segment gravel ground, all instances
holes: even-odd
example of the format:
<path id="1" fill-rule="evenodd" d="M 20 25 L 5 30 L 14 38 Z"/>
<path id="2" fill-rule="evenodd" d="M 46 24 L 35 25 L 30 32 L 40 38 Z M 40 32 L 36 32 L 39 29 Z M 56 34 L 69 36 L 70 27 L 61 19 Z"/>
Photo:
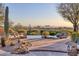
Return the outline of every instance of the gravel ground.
<path id="1" fill-rule="evenodd" d="M 47 46 L 42 46 L 37 48 L 37 49 L 36 48 L 34 50 L 36 50 L 36 51 L 31 50 L 29 53 L 26 54 L 11 54 L 8 50 L 12 50 L 13 48 L 12 47 L 6 47 L 6 48 L 4 48 L 4 52 L 3 49 L 2 50 L 0 50 L 0 54 L 1 56 L 18 56 L 21 55 L 21 56 L 67 56 L 67 53 L 64 53 L 67 52 L 67 45 L 65 43 L 68 42 L 69 40 L 66 39 L 64 40 L 61 39 L 61 41 L 60 40 L 58 40 L 59 42 L 56 43 L 54 42 L 53 42 L 53 40 L 45 40 L 45 41 L 42 41 L 42 42 L 41 41 L 38 41 L 38 42 L 32 42 L 33 43 L 33 46 L 36 46 L 36 47 L 39 46 L 39 42 L 40 44 L 48 44 Z M 46 49 L 46 50 L 50 50 L 50 49 L 54 51 L 41 51 L 41 50 Z M 65 52 L 57 52 L 57 51 L 65 51 Z M 5 49 L 7 49 L 7 52 L 5 51 Z M 49 42 L 51 45 L 49 45 Z M 39 50 L 38 52 L 37 50 Z M 40 42 L 41 42 L 41 43 Z M 54 50 L 55 50 L 55 51 Z"/>
<path id="2" fill-rule="evenodd" d="M 10 52 L 6 52 L 2 50 L 0 50 L 0 55 L 3 56 L 67 56 L 67 53 L 62 52 L 58 52 L 52 51 L 54 52 L 48 51 L 41 51 L 39 50 L 43 49 L 50 49 L 51 47 L 51 50 L 56 50 L 63 51 L 67 51 L 67 45 L 65 43 L 68 41 L 62 41 L 64 42 L 59 42 L 55 44 L 49 46 L 43 47 L 37 49 L 36 50 L 40 49 L 38 50 L 40 51 L 34 51 L 32 51 L 26 54 L 11 54 Z"/>

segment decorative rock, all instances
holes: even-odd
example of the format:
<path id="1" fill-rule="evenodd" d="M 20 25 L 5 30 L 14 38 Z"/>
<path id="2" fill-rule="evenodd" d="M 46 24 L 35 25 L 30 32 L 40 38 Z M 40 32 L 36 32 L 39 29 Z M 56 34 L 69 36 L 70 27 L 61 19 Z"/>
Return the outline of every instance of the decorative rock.
<path id="1" fill-rule="evenodd" d="M 77 56 L 77 47 L 76 43 L 72 42 L 70 42 L 70 45 L 68 47 L 68 55 L 73 56 Z"/>
<path id="2" fill-rule="evenodd" d="M 11 53 L 18 54 L 24 54 L 29 52 L 29 48 L 31 45 L 31 43 L 26 41 L 21 41 L 19 47 L 17 48 L 15 48 L 14 52 Z"/>
<path id="3" fill-rule="evenodd" d="M 25 49 L 21 47 L 22 48 L 19 47 L 15 49 L 14 52 L 11 53 L 16 54 L 24 54 L 30 51 L 26 48 L 27 49 Z"/>

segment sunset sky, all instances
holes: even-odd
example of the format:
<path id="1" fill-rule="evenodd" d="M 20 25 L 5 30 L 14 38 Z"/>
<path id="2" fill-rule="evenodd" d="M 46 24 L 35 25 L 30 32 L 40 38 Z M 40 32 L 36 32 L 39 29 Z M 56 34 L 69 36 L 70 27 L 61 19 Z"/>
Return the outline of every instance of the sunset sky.
<path id="1" fill-rule="evenodd" d="M 55 4 L 48 3 L 50 4 L 46 3 L 28 3 L 25 4 L 23 3 L 24 4 L 20 3 L 15 4 L 13 3 L 11 4 L 6 4 L 9 8 L 9 19 L 15 23 L 15 24 L 20 23 L 23 25 L 29 26 L 27 25 L 31 24 L 33 26 L 39 25 L 43 26 L 46 25 L 55 26 L 59 27 L 57 26 L 63 26 L 70 27 L 73 25 L 67 21 L 64 20 L 57 11 L 57 8 L 58 4 L 53 3 Z"/>

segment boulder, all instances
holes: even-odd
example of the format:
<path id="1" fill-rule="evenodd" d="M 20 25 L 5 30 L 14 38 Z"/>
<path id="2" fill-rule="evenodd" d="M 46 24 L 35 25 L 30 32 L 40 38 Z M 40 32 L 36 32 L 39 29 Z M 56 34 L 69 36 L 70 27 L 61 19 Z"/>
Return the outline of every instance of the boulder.
<path id="1" fill-rule="evenodd" d="M 23 41 L 21 42 L 20 42 L 19 46 L 17 48 L 16 47 L 12 53 L 17 54 L 24 54 L 29 52 L 29 48 L 31 45 L 31 43 L 29 42 Z"/>
<path id="2" fill-rule="evenodd" d="M 76 43 L 72 42 L 71 41 L 68 45 L 67 49 L 68 51 L 68 55 L 71 56 L 77 56 L 77 47 Z"/>

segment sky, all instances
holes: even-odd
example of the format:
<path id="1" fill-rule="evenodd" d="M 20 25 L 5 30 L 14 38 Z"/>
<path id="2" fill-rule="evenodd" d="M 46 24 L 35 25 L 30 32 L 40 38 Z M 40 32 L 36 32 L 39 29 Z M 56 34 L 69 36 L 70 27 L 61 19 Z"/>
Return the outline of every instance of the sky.
<path id="1" fill-rule="evenodd" d="M 41 25 L 42 26 L 46 25 L 55 26 L 59 27 L 59 26 L 63 27 L 62 26 L 68 27 L 72 27 L 72 24 L 69 22 L 64 20 L 64 18 L 62 18 L 62 16 L 58 13 L 57 8 L 58 4 L 52 3 L 15 3 L 17 4 L 13 3 L 7 3 L 9 4 L 4 4 L 9 7 L 9 18 L 11 22 L 12 20 L 15 24 L 20 23 L 23 25 L 28 26 L 30 24 L 33 26 Z"/>

